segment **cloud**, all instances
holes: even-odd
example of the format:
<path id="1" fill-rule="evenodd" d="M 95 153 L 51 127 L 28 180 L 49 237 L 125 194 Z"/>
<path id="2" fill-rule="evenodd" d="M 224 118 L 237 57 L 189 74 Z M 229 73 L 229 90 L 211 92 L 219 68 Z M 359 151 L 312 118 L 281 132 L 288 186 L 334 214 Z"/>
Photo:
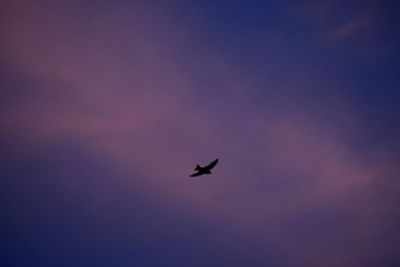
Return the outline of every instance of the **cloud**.
<path id="1" fill-rule="evenodd" d="M 357 35 L 361 32 L 370 30 L 371 29 L 372 21 L 370 18 L 364 17 L 359 17 L 361 18 L 356 18 L 343 24 L 339 26 L 331 32 L 330 36 L 333 40 L 340 41 L 345 41 L 345 40 L 350 38 L 353 36 Z"/>
<path id="2" fill-rule="evenodd" d="M 393 52 L 393 42 L 386 36 L 386 32 L 384 20 L 385 12 L 383 11 L 386 7 L 377 1 L 368 1 L 361 3 L 354 1 L 347 2 L 339 1 L 309 1 L 297 6 L 292 13 L 320 40 L 324 42 L 322 43 L 338 51 L 349 51 L 354 54 L 363 58 L 372 59 L 380 58 Z"/>
<path id="3" fill-rule="evenodd" d="M 46 5 L 17 7 L 10 5 L 8 10 L 17 10 L 9 16 L 2 33 L 3 53 L 11 66 L 20 76 L 33 84 L 29 98 L 21 96 L 5 105 L 4 128 L 11 139 L 18 135 L 35 146 L 68 140 L 77 144 L 90 155 L 101 159 L 127 175 L 122 180 L 127 188 L 138 188 L 162 210 L 173 210 L 207 225 L 224 228 L 225 234 L 218 242 L 227 245 L 230 238 L 242 241 L 237 247 L 242 248 L 251 247 L 252 252 L 262 259 L 263 248 L 267 247 L 280 256 L 281 261 L 297 261 L 320 266 L 333 262 L 345 265 L 363 261 L 362 255 L 371 251 L 370 243 L 355 249 L 355 253 L 347 252 L 348 246 L 335 246 L 332 241 L 341 243 L 337 238 L 323 229 L 325 224 L 347 242 L 346 234 L 362 243 L 368 239 L 361 234 L 373 230 L 377 236 L 386 230 L 374 228 L 381 222 L 363 222 L 364 218 L 371 218 L 380 213 L 384 204 L 371 206 L 381 195 L 371 197 L 370 190 L 392 166 L 386 162 L 372 163 L 353 147 L 357 144 L 348 133 L 352 131 L 361 135 L 359 121 L 350 107 L 345 106 L 340 96 L 330 102 L 310 107 L 303 97 L 290 96 L 290 90 L 273 78 L 269 85 L 282 95 L 259 103 L 259 89 L 264 85 L 240 75 L 240 66 L 232 66 L 210 47 L 207 53 L 198 54 L 196 49 L 201 37 L 189 32 L 189 26 L 175 21 L 156 7 L 138 5 L 130 10 L 113 9 L 109 12 L 101 9 L 93 12 L 82 7 Z M 222 160 L 214 176 L 199 180 L 188 180 L 193 163 L 206 163 L 217 156 Z M 369 20 L 355 20 L 341 24 L 335 31 L 335 38 L 343 40 L 369 26 Z M 309 87 L 331 86 L 321 78 L 291 85 L 304 92 Z M 206 92 L 196 78 L 200 76 L 215 81 L 222 91 Z M 92 205 L 105 204 L 100 196 Z M 350 127 L 346 131 L 340 132 L 342 126 Z M 296 104 L 301 106 L 302 112 L 297 112 Z M 354 232 L 362 226 L 362 233 Z"/>

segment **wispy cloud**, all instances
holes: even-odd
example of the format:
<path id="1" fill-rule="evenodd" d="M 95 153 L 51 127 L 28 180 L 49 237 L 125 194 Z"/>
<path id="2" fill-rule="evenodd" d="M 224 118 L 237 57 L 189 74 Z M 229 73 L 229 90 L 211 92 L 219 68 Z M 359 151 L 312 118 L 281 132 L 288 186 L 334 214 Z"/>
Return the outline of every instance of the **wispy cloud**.
<path id="1" fill-rule="evenodd" d="M 353 37 L 366 32 L 371 29 L 371 25 L 373 24 L 372 19 L 367 17 L 359 17 L 351 20 L 340 25 L 335 29 L 334 28 L 330 34 L 330 38 L 331 38 L 336 41 L 342 42 L 347 40 Z"/>
<path id="2" fill-rule="evenodd" d="M 353 52 L 357 55 L 368 58 L 374 58 L 386 55 L 392 51 L 390 41 L 385 39 L 380 19 L 380 4 L 376 1 L 369 1 L 362 3 L 334 1 L 313 1 L 301 4 L 295 8 L 294 14 L 309 27 L 311 31 L 328 45 L 334 45 L 336 50 L 339 47 Z"/>

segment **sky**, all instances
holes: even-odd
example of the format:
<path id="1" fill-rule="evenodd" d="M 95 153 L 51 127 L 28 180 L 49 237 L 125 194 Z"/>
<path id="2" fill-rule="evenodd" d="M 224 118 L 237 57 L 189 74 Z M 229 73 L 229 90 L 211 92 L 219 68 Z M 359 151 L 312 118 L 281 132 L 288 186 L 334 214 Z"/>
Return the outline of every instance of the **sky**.
<path id="1" fill-rule="evenodd" d="M 398 7 L 394 1 L 330 1 L 124 1 L 45 1 L 6 0 L 0 3 L 0 214 L 0 266 L 43 266 L 122 266 L 219 266 L 400 266 L 399 208 L 400 192 L 400 104 L 400 48 Z M 196 164 L 205 165 L 216 158 L 221 159 L 211 175 L 189 178 Z"/>

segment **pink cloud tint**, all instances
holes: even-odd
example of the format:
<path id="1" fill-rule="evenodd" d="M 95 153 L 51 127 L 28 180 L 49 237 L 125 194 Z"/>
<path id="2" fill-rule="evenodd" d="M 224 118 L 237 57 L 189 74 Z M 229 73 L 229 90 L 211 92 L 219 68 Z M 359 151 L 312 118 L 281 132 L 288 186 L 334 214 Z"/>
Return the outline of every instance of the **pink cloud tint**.
<path id="1" fill-rule="evenodd" d="M 344 1 L 337 1 L 326 0 L 322 1 L 309 1 L 299 4 L 293 11 L 294 16 L 308 25 L 312 26 L 315 36 L 327 46 L 331 49 L 337 49 L 339 44 L 342 49 L 350 51 L 350 54 L 358 56 L 365 59 L 374 59 L 381 58 L 388 55 L 393 52 L 393 44 L 385 37 L 383 25 L 381 25 L 382 19 L 382 10 L 379 9 L 379 1 L 366 1 L 362 3 L 355 4 Z"/>
<path id="2" fill-rule="evenodd" d="M 350 107 L 343 107 L 340 95 L 333 105 L 332 121 L 322 121 L 312 107 L 302 114 L 286 112 L 284 99 L 279 104 L 269 100 L 262 104 L 254 104 L 261 84 L 246 77 L 240 68 L 230 64 L 210 47 L 209 54 L 203 57 L 190 50 L 202 38 L 188 32 L 188 26 L 178 25 L 172 18 L 155 8 L 137 5 L 132 13 L 121 10 L 93 13 L 89 18 L 79 14 L 71 19 L 73 11 L 63 6 L 39 6 L 16 7 L 10 4 L 4 13 L 10 12 L 8 23 L 3 26 L 1 37 L 8 61 L 13 63 L 13 67 L 35 82 L 32 97 L 6 105 L 3 122 L 9 135 L 19 135 L 36 145 L 63 140 L 76 140 L 88 152 L 100 157 L 126 174 L 126 187 L 142 188 L 161 208 L 174 209 L 205 223 L 225 225 L 229 232 L 242 238 L 245 247 L 266 242 L 277 228 L 298 216 L 306 216 L 315 210 L 333 207 L 356 217 L 355 224 L 362 223 L 360 218 L 370 218 L 379 214 L 379 207 L 365 207 L 375 201 L 369 197 L 369 190 L 391 167 L 386 162 L 372 163 L 353 147 L 354 140 L 344 134 L 333 131 L 346 115 L 353 132 L 358 132 L 360 123 Z M 282 237 L 291 238 L 284 228 L 275 240 L 278 252 L 292 251 L 311 265 L 330 262 L 340 265 L 358 261 L 343 251 L 306 239 L 301 243 L 283 244 Z M 209 99 L 215 106 L 199 100 L 206 99 L 193 78 L 205 69 L 217 78 L 220 85 L 239 102 L 242 110 L 232 109 L 232 117 L 227 116 L 223 99 Z M 220 156 L 221 161 L 213 176 L 197 180 L 188 180 L 193 164 L 206 162 Z M 343 39 L 367 25 L 367 20 L 347 22 L 334 32 L 335 38 Z M 179 57 L 182 50 L 189 51 L 194 57 L 190 60 Z M 320 86 L 324 81 L 318 81 L 308 81 L 311 86 Z M 183 67 L 189 60 L 194 64 L 187 68 Z M 272 80 L 271 87 L 281 86 Z M 355 195 L 361 199 L 354 202 Z M 135 175 L 138 171 L 145 176 Z"/>

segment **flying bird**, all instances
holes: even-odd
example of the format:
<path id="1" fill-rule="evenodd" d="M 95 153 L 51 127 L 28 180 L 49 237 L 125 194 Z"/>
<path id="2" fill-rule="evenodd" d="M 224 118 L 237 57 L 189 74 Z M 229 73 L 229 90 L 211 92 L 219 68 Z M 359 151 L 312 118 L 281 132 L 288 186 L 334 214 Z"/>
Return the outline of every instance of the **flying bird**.
<path id="1" fill-rule="evenodd" d="M 218 158 L 212 162 L 208 165 L 204 167 L 199 166 L 201 165 L 196 165 L 195 169 L 194 170 L 198 171 L 197 172 L 191 175 L 190 176 L 190 177 L 194 177 L 199 176 L 205 174 L 212 174 L 211 169 L 214 168 L 217 163 L 218 163 L 219 159 Z"/>

